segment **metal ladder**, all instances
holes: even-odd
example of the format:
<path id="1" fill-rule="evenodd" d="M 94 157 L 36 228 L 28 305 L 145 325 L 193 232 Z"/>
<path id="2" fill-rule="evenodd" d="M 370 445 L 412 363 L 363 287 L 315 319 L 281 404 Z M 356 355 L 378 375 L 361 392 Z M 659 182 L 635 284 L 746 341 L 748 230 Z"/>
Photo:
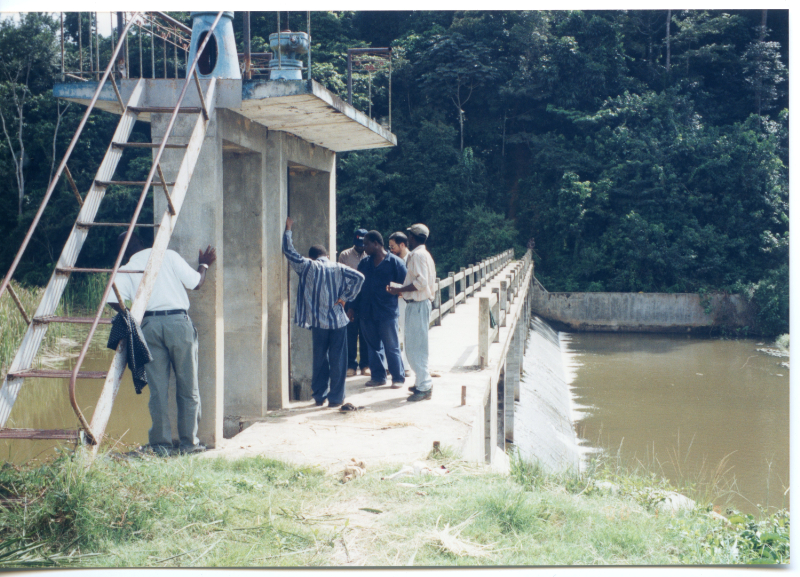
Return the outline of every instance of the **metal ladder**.
<path id="1" fill-rule="evenodd" d="M 209 110 L 214 110 L 216 79 L 210 79 L 204 95 L 197 73 L 197 62 L 221 17 L 220 12 L 200 47 L 190 68 L 176 105 L 172 108 L 139 106 L 144 89 L 144 79 L 137 82 L 127 102 L 123 101 L 111 71 L 133 18 L 123 32 L 102 78 L 22 244 L 0 287 L 0 297 L 7 288 L 28 324 L 28 328 L 0 389 L 0 438 L 72 440 L 92 444 L 92 453 L 96 454 L 105 431 L 126 363 L 126 341 L 120 341 L 108 372 L 79 371 L 98 324 L 109 324 L 110 320 L 101 318 L 107 298 L 113 289 L 121 306 L 126 307 L 114 283 L 117 274 L 144 273 L 130 311 L 136 322 L 141 322 L 167 247 L 178 218 L 210 120 Z M 63 173 L 82 207 L 33 318 L 29 318 L 9 283 L 48 202 Z M 121 117 L 115 133 L 86 196 L 82 198 L 66 165 L 72 151 L 105 83 L 109 77 L 120 107 Z M 52 430 L 4 427 L 26 377 L 69 379 L 69 399 L 80 425 L 77 429 Z M 33 370 L 32 365 L 50 323 L 90 324 L 89 333 L 72 370 Z M 95 317 L 59 317 L 53 316 L 72 272 L 93 273 L 111 273 Z M 90 229 L 97 226 L 127 227 L 127 233 L 112 269 L 75 268 L 75 264 Z M 110 185 L 143 186 L 130 223 L 102 223 L 94 220 L 106 190 Z M 119 271 L 121 263 L 135 226 L 157 227 L 151 254 L 144 271 Z M 156 149 L 147 180 L 140 182 L 111 180 L 124 150 L 142 147 Z M 161 143 L 132 143 L 128 140 L 139 114 L 172 113 Z M 77 404 L 76 381 L 83 378 L 106 379 L 90 424 Z M 151 185 L 161 187 L 168 205 L 159 224 L 138 224 L 137 221 Z M 198 114 L 187 144 L 169 144 L 168 140 L 179 114 Z M 160 163 L 165 148 L 185 150 L 175 182 L 166 182 Z M 201 107 L 181 107 L 182 102 L 193 78 L 198 92 Z"/>

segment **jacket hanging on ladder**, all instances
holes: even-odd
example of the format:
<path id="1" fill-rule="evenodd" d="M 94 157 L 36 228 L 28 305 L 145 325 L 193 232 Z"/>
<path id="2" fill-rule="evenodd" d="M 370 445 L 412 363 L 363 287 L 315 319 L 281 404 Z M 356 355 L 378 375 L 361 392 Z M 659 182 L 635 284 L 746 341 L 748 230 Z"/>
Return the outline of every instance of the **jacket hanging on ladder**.
<path id="1" fill-rule="evenodd" d="M 126 309 L 116 315 L 112 321 L 112 326 L 107 345 L 109 349 L 115 350 L 121 340 L 125 339 L 127 343 L 127 353 L 126 362 L 132 374 L 136 394 L 141 394 L 142 390 L 148 383 L 144 365 L 152 360 L 152 356 L 142 334 L 140 327 L 130 315 L 130 311 Z"/>

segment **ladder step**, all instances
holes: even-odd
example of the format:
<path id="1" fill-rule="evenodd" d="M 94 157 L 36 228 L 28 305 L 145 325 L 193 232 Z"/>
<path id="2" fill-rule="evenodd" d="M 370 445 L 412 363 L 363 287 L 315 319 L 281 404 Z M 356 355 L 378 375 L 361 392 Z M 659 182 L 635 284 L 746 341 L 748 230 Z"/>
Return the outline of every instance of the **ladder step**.
<path id="1" fill-rule="evenodd" d="M 75 226 L 85 228 L 98 226 L 101 227 L 105 226 L 108 227 L 124 227 L 126 228 L 130 226 L 130 223 L 122 223 L 100 222 L 77 222 Z M 142 227 L 147 227 L 154 228 L 160 226 L 159 224 L 151 224 L 137 223 L 133 226 Z"/>
<path id="2" fill-rule="evenodd" d="M 80 273 L 108 273 L 112 272 L 112 269 L 82 268 L 75 267 L 58 267 L 54 270 L 59 274 Z M 130 274 L 143 274 L 145 270 L 127 270 L 119 269 L 117 273 Z"/>
<path id="3" fill-rule="evenodd" d="M 94 317 L 69 317 L 48 316 L 44 317 L 33 317 L 33 323 L 55 323 L 78 324 L 92 324 L 94 321 Z M 112 319 L 108 318 L 99 318 L 99 324 L 108 325 L 112 324 Z"/>
<path id="4" fill-rule="evenodd" d="M 34 429 L 14 428 L 0 428 L 0 438 L 13 439 L 32 439 L 37 440 L 41 439 L 56 440 L 79 440 L 81 431 L 68 429 L 64 430 L 58 429 L 54 430 Z"/>
<path id="5" fill-rule="evenodd" d="M 138 143 L 134 142 L 120 143 L 115 142 L 111 145 L 116 148 L 158 148 L 162 145 L 159 143 Z M 166 144 L 164 148 L 181 149 L 179 148 L 185 149 L 189 145 L 185 144 Z"/>
<path id="6" fill-rule="evenodd" d="M 164 107 L 137 107 L 129 106 L 128 110 L 138 113 L 170 113 L 174 112 L 174 108 Z M 199 113 L 203 110 L 198 107 L 182 107 L 178 109 L 178 113 Z"/>
<path id="7" fill-rule="evenodd" d="M 7 374 L 9 379 L 14 378 L 70 378 L 72 374 L 72 370 L 29 369 L 27 370 Z M 79 371 L 78 376 L 79 379 L 105 379 L 107 375 L 107 371 Z"/>
<path id="8" fill-rule="evenodd" d="M 146 181 L 96 181 L 96 184 L 102 186 L 106 187 L 111 185 L 130 186 L 144 186 L 146 183 Z M 160 181 L 154 180 L 151 184 L 151 186 L 161 186 Z M 167 186 L 174 187 L 175 183 L 173 182 L 166 182 Z"/>

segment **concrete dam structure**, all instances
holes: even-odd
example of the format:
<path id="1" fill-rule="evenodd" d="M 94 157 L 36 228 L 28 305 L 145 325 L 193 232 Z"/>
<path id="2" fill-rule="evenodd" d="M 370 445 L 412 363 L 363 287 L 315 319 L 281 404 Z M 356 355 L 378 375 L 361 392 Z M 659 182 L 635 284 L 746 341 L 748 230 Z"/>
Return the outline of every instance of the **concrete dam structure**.
<path id="1" fill-rule="evenodd" d="M 520 383 L 519 399 L 516 404 L 515 443 L 520 456 L 527 461 L 536 461 L 549 471 L 579 471 L 581 464 L 581 453 L 572 418 L 573 407 L 560 334 L 541 318 L 533 314 L 523 362 L 523 377 Z"/>
<path id="2" fill-rule="evenodd" d="M 549 292 L 536 279 L 532 287 L 533 297 L 533 312 L 539 315 L 560 330 L 614 332 L 687 332 L 723 326 L 730 328 L 752 325 L 748 303 L 740 295 L 710 294 L 706 297 L 693 293 L 626 293 L 604 292 Z"/>

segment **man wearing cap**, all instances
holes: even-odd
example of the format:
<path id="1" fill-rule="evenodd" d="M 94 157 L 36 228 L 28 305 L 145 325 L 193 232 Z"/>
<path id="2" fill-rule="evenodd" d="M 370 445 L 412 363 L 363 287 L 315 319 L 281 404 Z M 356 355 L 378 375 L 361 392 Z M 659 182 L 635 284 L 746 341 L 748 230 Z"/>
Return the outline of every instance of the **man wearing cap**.
<path id="1" fill-rule="evenodd" d="M 410 252 L 407 261 L 407 272 L 402 288 L 387 287 L 387 291 L 395 295 L 401 295 L 406 302 L 405 325 L 405 348 L 408 359 L 415 374 L 415 383 L 410 389 L 412 394 L 408 399 L 409 403 L 432 399 L 432 381 L 428 366 L 428 333 L 436 275 L 435 264 L 425 245 L 429 235 L 429 229 L 423 224 L 415 224 L 407 229 Z"/>
<path id="2" fill-rule="evenodd" d="M 348 349 L 347 366 L 347 377 L 356 376 L 360 368 L 361 375 L 370 376 L 368 352 L 366 341 L 361 333 L 359 320 L 357 317 L 347 325 L 347 345 Z M 364 238 L 367 233 L 366 229 L 358 229 L 355 233 L 354 246 L 343 251 L 339 255 L 338 262 L 356 270 L 361 260 L 367 257 L 364 248 Z M 357 361 L 357 353 L 360 353 Z"/>

